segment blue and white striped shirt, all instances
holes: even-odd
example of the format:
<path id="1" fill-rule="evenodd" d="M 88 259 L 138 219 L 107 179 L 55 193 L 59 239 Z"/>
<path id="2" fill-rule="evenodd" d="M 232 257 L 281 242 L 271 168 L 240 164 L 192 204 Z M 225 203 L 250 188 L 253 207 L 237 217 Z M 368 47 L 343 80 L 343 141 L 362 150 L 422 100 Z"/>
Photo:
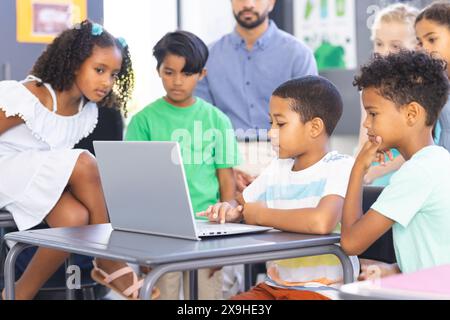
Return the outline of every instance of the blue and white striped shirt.
<path id="1" fill-rule="evenodd" d="M 310 167 L 297 172 L 291 171 L 294 164 L 294 159 L 274 160 L 252 184 L 244 190 L 243 196 L 246 202 L 264 202 L 268 208 L 279 209 L 290 209 L 315 208 L 323 197 L 330 195 L 345 197 L 350 174 L 354 161 L 352 157 L 340 154 L 336 152 L 330 152 L 322 159 Z M 330 298 L 336 298 L 336 292 L 331 289 L 339 286 L 343 281 L 342 267 L 338 258 L 332 255 L 320 255 L 320 256 L 296 258 L 285 260 L 271 261 L 267 263 L 267 284 L 274 286 L 299 290 L 306 290 L 320 293 Z M 359 265 L 356 258 L 351 257 L 356 277 L 359 271 Z M 333 231 L 340 234 L 340 222 Z"/>

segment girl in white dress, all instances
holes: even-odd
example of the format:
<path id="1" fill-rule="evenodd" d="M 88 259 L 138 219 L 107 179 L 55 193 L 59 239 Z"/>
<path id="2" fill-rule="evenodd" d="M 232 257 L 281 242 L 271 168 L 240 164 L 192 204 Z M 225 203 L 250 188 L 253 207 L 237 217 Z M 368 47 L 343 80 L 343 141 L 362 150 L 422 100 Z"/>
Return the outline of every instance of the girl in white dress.
<path id="1" fill-rule="evenodd" d="M 108 216 L 95 159 L 88 151 L 72 149 L 77 142 L 89 135 L 96 126 L 98 113 L 97 105 L 103 107 L 118 107 L 124 111 L 134 85 L 133 71 L 127 44 L 121 39 L 116 39 L 99 25 L 85 21 L 75 27 L 61 33 L 37 60 L 28 78 L 21 82 L 13 81 L 0 81 L 0 207 L 10 211 L 19 229 L 26 230 L 44 222 L 51 227 L 68 227 L 108 223 Z M 36 253 L 16 285 L 16 299 L 32 299 L 41 287 L 68 257 L 68 253 L 41 248 Z M 94 264 L 93 277 L 100 282 L 121 293 L 128 298 L 137 298 L 142 281 L 138 281 L 135 273 L 122 262 L 97 259 Z M 104 278 L 119 270 L 108 279 Z"/>

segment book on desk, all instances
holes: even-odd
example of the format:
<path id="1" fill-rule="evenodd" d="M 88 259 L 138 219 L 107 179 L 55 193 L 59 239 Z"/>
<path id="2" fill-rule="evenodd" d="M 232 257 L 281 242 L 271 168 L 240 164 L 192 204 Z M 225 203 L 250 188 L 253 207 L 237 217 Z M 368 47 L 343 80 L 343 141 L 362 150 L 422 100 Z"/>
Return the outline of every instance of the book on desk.
<path id="1" fill-rule="evenodd" d="M 389 277 L 353 283 L 342 287 L 341 290 L 344 294 L 359 296 L 363 298 L 388 299 L 431 299 L 436 300 L 441 299 L 450 300 L 450 265 L 443 265 L 429 269 L 425 269 L 412 273 L 395 275 Z"/>

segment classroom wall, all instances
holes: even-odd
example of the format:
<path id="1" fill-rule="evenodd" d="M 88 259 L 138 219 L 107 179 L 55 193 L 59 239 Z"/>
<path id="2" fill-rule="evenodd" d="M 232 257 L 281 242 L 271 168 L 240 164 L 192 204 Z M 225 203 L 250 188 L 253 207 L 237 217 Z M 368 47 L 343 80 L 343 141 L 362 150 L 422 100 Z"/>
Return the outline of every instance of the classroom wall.
<path id="1" fill-rule="evenodd" d="M 225 34 L 230 32 L 233 28 L 235 24 L 235 20 L 232 13 L 231 4 L 230 0 L 180 0 L 180 28 L 192 32 L 201 38 L 205 43 L 209 44 L 217 40 Z"/>
<path id="2" fill-rule="evenodd" d="M 177 0 L 172 0 L 104 0 L 105 16 L 105 26 L 113 35 L 124 37 L 129 45 L 131 55 L 136 78 L 133 100 L 129 105 L 130 115 L 141 109 L 164 94 L 164 90 L 160 79 L 156 70 L 156 61 L 152 54 L 152 48 L 161 37 L 168 32 L 173 31 L 177 28 Z M 129 121 L 131 117 L 129 117 L 125 120 Z"/>

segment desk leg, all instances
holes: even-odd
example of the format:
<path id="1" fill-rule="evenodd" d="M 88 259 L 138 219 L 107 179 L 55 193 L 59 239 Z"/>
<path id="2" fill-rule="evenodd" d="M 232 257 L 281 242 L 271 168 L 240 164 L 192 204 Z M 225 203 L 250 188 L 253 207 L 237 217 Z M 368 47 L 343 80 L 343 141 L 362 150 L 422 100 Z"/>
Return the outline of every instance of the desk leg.
<path id="1" fill-rule="evenodd" d="M 152 290 L 157 281 L 160 277 L 166 273 L 178 270 L 187 270 L 192 268 L 192 265 L 188 263 L 188 267 L 183 267 L 177 268 L 178 264 L 172 264 L 167 265 L 162 265 L 152 268 L 150 272 L 146 276 L 142 287 L 140 291 L 140 299 L 145 300 L 149 300 L 151 296 Z M 190 296 L 190 300 L 198 300 L 198 283 L 197 270 L 193 269 L 189 273 L 189 277 L 190 287 L 189 292 Z M 184 265 L 184 263 L 180 263 L 180 265 Z"/>
<path id="2" fill-rule="evenodd" d="M 244 287 L 245 291 L 249 291 L 253 285 L 253 277 L 252 264 L 245 264 L 244 267 Z"/>
<path id="3" fill-rule="evenodd" d="M 189 273 L 189 300 L 198 300 L 198 271 L 196 270 L 190 270 Z"/>
<path id="4" fill-rule="evenodd" d="M 27 248 L 32 247 L 32 245 L 21 243 L 16 243 L 11 249 L 8 254 L 5 261 L 4 270 L 5 292 L 5 296 L 6 300 L 15 300 L 15 264 L 17 259 L 21 252 Z"/>
<path id="5" fill-rule="evenodd" d="M 344 276 L 344 283 L 349 283 L 353 282 L 353 267 L 350 259 L 342 250 L 338 245 L 324 245 L 320 246 L 288 249 L 270 252 L 241 254 L 234 256 L 233 255 L 224 257 L 208 258 L 196 260 L 196 259 L 187 261 L 170 263 L 165 265 L 160 265 L 155 267 L 147 274 L 140 292 L 140 298 L 144 300 L 150 300 L 152 289 L 158 279 L 164 274 L 168 272 L 206 268 L 238 264 L 247 264 L 273 260 L 287 259 L 295 257 L 315 256 L 319 255 L 330 254 L 336 255 L 342 263 Z"/>
<path id="6" fill-rule="evenodd" d="M 151 270 L 146 276 L 142 287 L 140 291 L 140 299 L 143 300 L 150 300 L 151 296 L 152 290 L 157 281 L 161 276 L 167 272 L 167 265 L 163 265 L 161 266 L 157 266 L 151 269 Z"/>
<path id="7" fill-rule="evenodd" d="M 354 274 L 353 266 L 350 259 L 343 251 L 340 246 L 336 245 L 334 245 L 334 250 L 333 254 L 337 256 L 339 259 L 342 265 L 343 269 L 344 280 L 344 284 L 346 284 L 354 282 Z"/>

